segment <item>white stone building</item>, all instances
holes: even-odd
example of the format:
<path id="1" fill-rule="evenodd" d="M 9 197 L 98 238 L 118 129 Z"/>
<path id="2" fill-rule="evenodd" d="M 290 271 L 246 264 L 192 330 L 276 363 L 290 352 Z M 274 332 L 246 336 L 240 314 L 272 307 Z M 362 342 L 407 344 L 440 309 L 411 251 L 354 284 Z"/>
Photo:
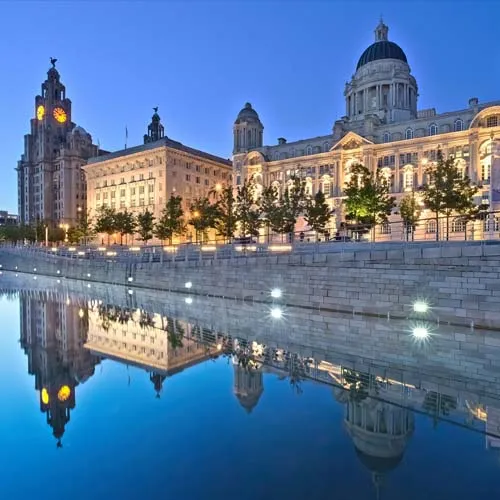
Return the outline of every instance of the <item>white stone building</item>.
<path id="1" fill-rule="evenodd" d="M 352 164 L 360 163 L 372 170 L 381 169 L 390 181 L 392 194 L 399 200 L 405 192 L 412 192 L 426 182 L 426 167 L 435 160 L 438 147 L 446 157 L 452 156 L 460 167 L 480 188 L 477 201 L 493 199 L 493 208 L 500 208 L 500 198 L 492 197 L 500 170 L 500 101 L 480 103 L 476 97 L 471 98 L 463 109 L 438 114 L 435 109 L 418 110 L 418 87 L 403 50 L 388 38 L 388 28 L 381 20 L 375 31 L 375 41 L 361 54 L 354 74 L 345 87 L 346 115 L 335 121 L 331 132 L 322 136 L 289 142 L 280 137 L 275 145 L 263 145 L 263 125 L 257 113 L 248 102 L 240 112 L 233 126 L 234 139 L 233 158 L 234 181 L 237 186 L 252 175 L 260 186 L 274 185 L 282 192 L 291 176 L 299 172 L 305 177 L 307 190 L 310 195 L 322 189 L 335 213 L 332 217 L 331 230 L 337 230 L 344 219 L 341 201 L 344 187 Z M 417 236 L 421 238 L 433 238 L 436 231 L 435 222 L 429 221 L 417 227 Z M 379 228 L 377 239 L 401 239 L 402 233 L 390 235 L 391 225 Z M 457 238 L 464 238 L 463 227 L 458 222 L 451 227 Z M 483 237 L 485 227 L 477 227 L 476 237 Z M 390 222 L 400 221 L 396 208 Z M 422 220 L 433 216 L 424 210 Z"/>

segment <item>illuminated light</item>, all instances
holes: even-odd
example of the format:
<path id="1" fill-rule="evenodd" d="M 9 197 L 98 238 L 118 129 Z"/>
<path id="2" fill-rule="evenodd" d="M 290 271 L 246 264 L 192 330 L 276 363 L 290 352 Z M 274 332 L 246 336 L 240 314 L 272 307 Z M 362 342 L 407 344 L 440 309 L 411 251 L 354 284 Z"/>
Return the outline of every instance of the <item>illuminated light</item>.
<path id="1" fill-rule="evenodd" d="M 216 251 L 217 247 L 215 246 L 202 246 L 201 249 L 201 251 L 208 252 L 212 251 Z"/>
<path id="2" fill-rule="evenodd" d="M 271 296 L 274 298 L 280 298 L 282 296 L 282 292 L 281 289 L 277 288 L 275 288 L 271 290 Z"/>
<path id="3" fill-rule="evenodd" d="M 91 285 L 89 284 L 86 286 L 89 288 L 91 288 Z"/>
<path id="4" fill-rule="evenodd" d="M 34 268 L 33 271 L 36 272 L 37 270 L 37 268 Z"/>
<path id="5" fill-rule="evenodd" d="M 257 246 L 255 245 L 238 245 L 234 247 L 236 251 L 257 251 Z"/>
<path id="6" fill-rule="evenodd" d="M 18 277 L 18 274 L 16 272 L 15 277 Z"/>
<path id="7" fill-rule="evenodd" d="M 218 182 L 215 186 L 215 190 L 218 192 L 222 190 L 222 185 L 219 183 Z"/>
<path id="8" fill-rule="evenodd" d="M 57 283 L 60 283 L 61 282 L 58 278 L 57 281 Z"/>
<path id="9" fill-rule="evenodd" d="M 193 300 L 191 297 L 186 297 L 185 299 L 185 303 L 188 304 L 192 304 Z"/>
<path id="10" fill-rule="evenodd" d="M 129 295 L 133 295 L 133 290 L 129 289 L 128 292 Z"/>
<path id="11" fill-rule="evenodd" d="M 175 246 L 166 246 L 162 249 L 166 252 L 173 253 L 177 252 L 177 247 Z"/>
<path id="12" fill-rule="evenodd" d="M 15 266 L 15 270 L 18 270 L 18 266 Z M 0 268 L 2 268 L 2 265 L 0 265 Z"/>
<path id="13" fill-rule="evenodd" d="M 128 277 L 128 282 L 133 282 L 133 277 L 129 276 L 131 277 Z"/>
<path id="14" fill-rule="evenodd" d="M 37 108 L 36 112 L 37 118 L 39 121 L 43 120 L 43 119 L 45 115 L 45 108 L 43 105 L 39 105 Z"/>
<path id="15" fill-rule="evenodd" d="M 281 318 L 283 313 L 282 312 L 281 308 L 277 307 L 273 307 L 271 310 L 271 317 L 275 319 L 279 319 Z"/>
<path id="16" fill-rule="evenodd" d="M 69 246 L 68 251 L 73 252 L 77 251 L 76 250 L 76 248 L 74 247 L 70 247 Z"/>
<path id="17" fill-rule="evenodd" d="M 77 255 L 82 256 L 86 255 L 85 254 L 85 252 L 83 251 L 79 251 L 78 250 Z"/>
<path id="18" fill-rule="evenodd" d="M 57 248 L 54 247 L 50 250 L 53 252 L 57 252 Z"/>
<path id="19" fill-rule="evenodd" d="M 70 303 L 71 303 L 69 298 L 67 298 L 66 303 L 66 305 L 70 305 Z"/>
<path id="20" fill-rule="evenodd" d="M 0 275 L 4 274 L 2 272 L 2 271 L 0 271 Z"/>
<path id="21" fill-rule="evenodd" d="M 276 252 L 292 251 L 292 246 L 290 245 L 270 245 L 268 248 L 269 251 Z"/>
<path id="22" fill-rule="evenodd" d="M 37 280 L 37 277 L 35 276 L 32 278 L 35 280 Z"/>
<path id="23" fill-rule="evenodd" d="M 429 332 L 427 328 L 422 326 L 416 326 L 418 327 L 413 328 L 412 334 L 416 339 L 420 339 L 421 340 L 425 339 L 429 336 Z"/>
<path id="24" fill-rule="evenodd" d="M 189 289 L 192 288 L 192 282 L 189 281 L 185 283 L 185 288 Z"/>
<path id="25" fill-rule="evenodd" d="M 117 254 L 117 253 L 113 251 L 110 251 L 106 252 L 106 255 L 109 256 L 116 256 Z"/>
<path id="26" fill-rule="evenodd" d="M 82 308 L 80 308 L 78 314 L 80 318 L 83 318 L 84 316 L 84 312 Z"/>
<path id="27" fill-rule="evenodd" d="M 59 390 L 57 396 L 59 400 L 59 401 L 64 402 L 68 400 L 71 394 L 71 390 L 68 385 L 63 385 Z"/>
<path id="28" fill-rule="evenodd" d="M 89 277 L 90 279 L 91 275 L 90 273 L 89 273 L 87 273 L 87 277 Z"/>
<path id="29" fill-rule="evenodd" d="M 414 312 L 421 313 L 426 313 L 428 310 L 428 305 L 426 302 L 422 301 L 417 301 L 413 304 L 413 308 Z"/>
<path id="30" fill-rule="evenodd" d="M 222 350 L 222 344 L 220 343 L 218 343 L 217 346 L 216 345 L 218 351 Z"/>
<path id="31" fill-rule="evenodd" d="M 141 247 L 140 247 L 134 246 L 136 247 L 129 247 L 129 250 L 135 252 L 137 252 L 141 250 Z"/>
<path id="32" fill-rule="evenodd" d="M 57 274 L 60 274 L 60 270 L 57 270 Z"/>
<path id="33" fill-rule="evenodd" d="M 50 398 L 48 392 L 46 388 L 42 388 L 41 395 L 42 402 L 44 405 L 48 405 L 50 400 Z"/>
<path id="34" fill-rule="evenodd" d="M 103 252 L 107 251 L 106 250 L 106 247 L 98 247 L 97 250 Z"/>

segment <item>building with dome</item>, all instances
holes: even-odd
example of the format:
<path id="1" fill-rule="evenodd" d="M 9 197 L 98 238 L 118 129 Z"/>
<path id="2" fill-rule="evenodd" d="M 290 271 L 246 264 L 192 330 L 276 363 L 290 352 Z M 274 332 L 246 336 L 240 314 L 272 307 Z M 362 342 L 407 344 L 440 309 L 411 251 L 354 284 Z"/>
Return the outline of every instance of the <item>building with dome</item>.
<path id="1" fill-rule="evenodd" d="M 60 79 L 60 75 L 55 66 L 56 59 L 51 58 L 52 65 L 47 74 L 47 78 L 41 88 L 41 95 L 35 96 L 34 116 L 31 120 L 31 132 L 24 137 L 24 151 L 17 166 L 18 178 L 18 205 L 20 222 L 26 224 L 42 222 L 52 226 L 63 224 L 74 225 L 80 215 L 86 208 L 86 183 L 82 167 L 89 158 L 99 155 L 98 147 L 93 144 L 91 135 L 81 127 L 76 125 L 72 120 L 71 100 L 66 97 L 66 90 Z"/>
<path id="2" fill-rule="evenodd" d="M 274 144 L 265 145 L 263 139 L 264 126 L 256 110 L 248 102 L 239 113 L 233 127 L 233 160 L 234 180 L 236 187 L 251 176 L 260 187 L 274 184 L 280 193 L 286 188 L 291 176 L 300 173 L 306 181 L 306 191 L 310 196 L 320 190 L 324 193 L 331 208 L 335 210 L 329 229 L 336 231 L 344 220 L 342 205 L 343 190 L 354 164 L 360 163 L 372 170 L 380 169 L 390 183 L 392 192 L 399 202 L 405 193 L 411 193 L 426 182 L 426 168 L 436 160 L 437 150 L 441 149 L 445 156 L 454 158 L 458 167 L 481 187 L 476 203 L 491 201 L 493 209 L 500 209 L 500 196 L 494 194 L 500 191 L 500 101 L 481 103 L 477 97 L 471 97 L 463 108 L 455 111 L 438 113 L 435 108 L 418 109 L 418 86 L 405 53 L 401 47 L 389 39 L 389 27 L 381 20 L 375 29 L 375 40 L 360 56 L 353 75 L 344 87 L 345 115 L 334 121 L 331 131 L 322 136 L 289 141 L 282 137 Z M 417 227 L 415 238 L 432 238 L 437 228 L 434 220 Z M 401 239 L 402 233 L 390 235 L 392 225 L 379 226 L 376 239 Z M 464 239 L 463 224 L 452 223 L 452 233 L 458 239 Z M 401 221 L 396 207 L 390 222 Z M 476 238 L 483 237 L 485 228 L 477 226 Z M 429 218 L 433 215 L 424 210 L 421 219 Z"/>

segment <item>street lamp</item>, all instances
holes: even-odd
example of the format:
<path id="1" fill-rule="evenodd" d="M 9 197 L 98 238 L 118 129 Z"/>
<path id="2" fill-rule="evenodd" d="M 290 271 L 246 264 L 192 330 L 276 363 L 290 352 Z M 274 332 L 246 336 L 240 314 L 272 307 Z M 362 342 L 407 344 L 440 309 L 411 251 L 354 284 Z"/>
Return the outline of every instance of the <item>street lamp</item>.
<path id="1" fill-rule="evenodd" d="M 59 227 L 65 231 L 65 235 L 64 240 L 65 243 L 68 243 L 68 236 L 69 224 L 67 223 L 64 223 L 59 225 Z"/>
<path id="2" fill-rule="evenodd" d="M 200 216 L 200 214 L 198 210 L 194 210 L 196 211 L 193 211 L 192 216 L 193 219 L 198 219 Z M 195 226 L 195 242 L 197 245 L 198 241 L 198 230 L 195 223 L 194 228 Z"/>

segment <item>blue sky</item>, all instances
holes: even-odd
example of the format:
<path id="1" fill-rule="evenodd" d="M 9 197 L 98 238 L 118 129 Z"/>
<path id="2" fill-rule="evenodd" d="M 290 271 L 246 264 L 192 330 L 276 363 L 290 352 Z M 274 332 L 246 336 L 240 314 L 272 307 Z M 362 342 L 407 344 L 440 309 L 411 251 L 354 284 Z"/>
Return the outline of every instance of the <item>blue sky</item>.
<path id="1" fill-rule="evenodd" d="M 50 56 L 58 58 L 57 65 L 73 106 L 73 121 L 87 129 L 103 149 L 116 150 L 124 147 L 126 125 L 129 133 L 129 146 L 140 143 L 154 106 L 158 106 L 167 135 L 188 145 L 225 157 L 230 157 L 232 146 L 232 123 L 245 101 L 251 101 L 265 125 L 264 141 L 273 144 L 280 135 L 290 140 L 327 134 L 335 120 L 344 114 L 343 87 L 353 73 L 360 54 L 373 40 L 373 31 L 382 13 L 390 29 L 389 38 L 403 47 L 419 86 L 419 108 L 435 107 L 440 111 L 464 108 L 472 95 L 483 101 L 500 99 L 500 70 L 497 37 L 500 5 L 497 1 L 361 1 L 256 1 L 236 0 L 223 2 L 201 1 L 165 2 L 153 1 L 75 1 L 69 2 L 0 2 L 0 44 L 3 48 L 2 61 L 3 118 L 0 122 L 1 138 L 0 163 L 3 174 L 0 186 L 0 208 L 17 212 L 17 188 L 15 167 L 23 148 L 23 135 L 29 131 L 29 119 L 34 116 L 34 98 L 46 76 Z"/>

